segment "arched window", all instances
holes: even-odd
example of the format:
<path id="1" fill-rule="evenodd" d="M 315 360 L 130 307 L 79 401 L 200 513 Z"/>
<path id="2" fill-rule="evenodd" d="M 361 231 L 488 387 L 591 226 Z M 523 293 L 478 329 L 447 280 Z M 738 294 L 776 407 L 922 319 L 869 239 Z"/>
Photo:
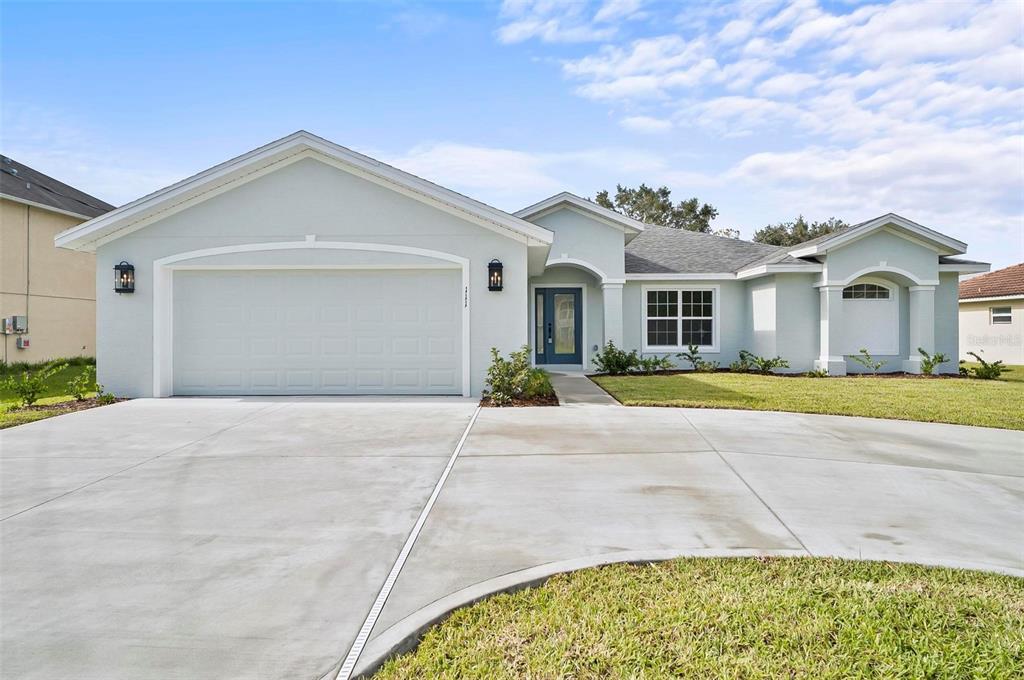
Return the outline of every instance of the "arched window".
<path id="1" fill-rule="evenodd" d="M 844 287 L 842 295 L 843 299 L 879 299 L 886 300 L 890 298 L 890 292 L 888 288 L 880 285 L 869 283 L 861 283 Z"/>

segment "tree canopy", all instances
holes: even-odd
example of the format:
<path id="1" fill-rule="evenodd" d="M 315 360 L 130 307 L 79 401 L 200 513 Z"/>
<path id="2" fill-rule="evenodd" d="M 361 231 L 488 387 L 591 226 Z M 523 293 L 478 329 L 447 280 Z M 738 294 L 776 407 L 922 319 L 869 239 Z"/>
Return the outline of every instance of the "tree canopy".
<path id="1" fill-rule="evenodd" d="M 602 206 L 642 222 L 675 228 L 706 233 L 711 233 L 711 222 L 718 216 L 718 210 L 710 204 L 700 202 L 696 197 L 673 204 L 671 197 L 671 190 L 664 186 L 657 189 L 641 184 L 637 189 L 618 185 L 613 200 L 606 189 L 596 194 L 595 202 Z"/>
<path id="2" fill-rule="evenodd" d="M 831 217 L 824 221 L 808 223 L 801 214 L 795 221 L 768 225 L 754 232 L 753 240 L 759 242 L 771 245 L 784 246 L 793 246 L 811 239 L 831 233 L 848 226 L 842 219 Z"/>

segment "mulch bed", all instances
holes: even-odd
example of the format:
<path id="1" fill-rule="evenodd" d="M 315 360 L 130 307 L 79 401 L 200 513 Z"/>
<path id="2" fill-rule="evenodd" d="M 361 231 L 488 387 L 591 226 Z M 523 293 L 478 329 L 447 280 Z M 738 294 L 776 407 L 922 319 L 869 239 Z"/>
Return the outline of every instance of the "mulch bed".
<path id="1" fill-rule="evenodd" d="M 95 397 L 78 401 L 74 400 L 50 404 L 37 404 L 29 406 L 8 409 L 10 413 L 39 411 L 46 412 L 50 412 L 55 415 L 79 411 L 102 406 L 127 400 L 123 398 L 117 398 L 113 402 L 109 400 L 103 401 Z"/>
<path id="2" fill-rule="evenodd" d="M 849 373 L 845 375 L 834 375 L 824 376 L 820 379 L 837 378 L 879 379 L 888 378 L 910 378 L 931 380 L 936 379 L 964 379 L 970 377 L 959 374 L 937 374 L 929 376 L 921 374 L 901 372 L 889 372 L 876 374 L 864 373 Z M 625 374 L 632 376 L 641 376 L 645 377 L 656 376 L 687 375 L 705 373 L 730 373 L 793 378 L 808 377 L 806 373 L 774 373 L 762 374 L 754 371 L 742 372 L 742 373 L 723 368 L 713 371 L 702 372 L 689 369 L 678 369 L 659 371 L 651 374 L 635 373 Z M 594 376 L 606 376 L 611 374 L 601 374 L 595 373 Z"/>
<path id="3" fill-rule="evenodd" d="M 501 406 L 492 403 L 488 397 L 483 397 L 480 401 L 480 406 L 497 408 L 506 407 L 524 407 L 547 406 L 560 406 L 557 396 L 553 395 L 536 397 L 527 399 L 526 398 L 516 399 L 511 403 Z"/>

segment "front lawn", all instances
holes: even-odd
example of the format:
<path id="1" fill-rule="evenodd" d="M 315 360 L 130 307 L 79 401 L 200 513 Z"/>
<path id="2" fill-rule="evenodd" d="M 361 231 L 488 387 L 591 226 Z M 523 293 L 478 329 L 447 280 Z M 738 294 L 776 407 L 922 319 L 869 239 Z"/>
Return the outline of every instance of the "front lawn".
<path id="1" fill-rule="evenodd" d="M 860 416 L 995 427 L 1024 430 L 1024 366 L 1014 366 L 998 380 L 984 380 L 955 378 L 875 377 L 814 378 L 734 373 L 683 373 L 643 376 L 593 376 L 596 383 L 625 405 L 726 408 Z"/>
<path id="2" fill-rule="evenodd" d="M 385 680 L 404 678 L 806 678 L 815 680 L 849 678 L 1020 678 L 1024 662 L 1024 580 L 1000 575 L 920 566 L 807 558 L 703 558 L 644 565 L 616 565 L 555 576 L 540 587 L 499 595 L 458 611 L 427 633 L 416 651 L 387 662 L 374 677 Z"/>
<path id="3" fill-rule="evenodd" d="M 87 358 L 70 359 L 68 366 L 47 379 L 42 395 L 35 406 L 48 406 L 52 408 L 19 408 L 20 404 L 17 395 L 7 387 L 0 385 L 0 429 L 11 427 L 69 412 L 76 409 L 80 406 L 68 392 L 68 382 L 85 372 L 89 366 L 95 366 L 94 360 Z M 25 371 L 26 367 L 21 365 L 7 366 L 0 364 L 0 382 L 12 375 L 18 375 Z M 39 365 L 28 367 L 28 370 L 38 370 Z"/>

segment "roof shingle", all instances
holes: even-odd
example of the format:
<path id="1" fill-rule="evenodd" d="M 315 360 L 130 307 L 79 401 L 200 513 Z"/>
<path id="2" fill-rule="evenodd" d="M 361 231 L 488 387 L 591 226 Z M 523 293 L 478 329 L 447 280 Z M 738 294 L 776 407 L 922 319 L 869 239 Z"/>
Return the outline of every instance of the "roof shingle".
<path id="1" fill-rule="evenodd" d="M 959 288 L 959 296 L 961 300 L 976 298 L 1009 296 L 1018 295 L 1024 296 L 1024 262 L 1009 267 L 973 277 L 960 283 Z"/>
<path id="2" fill-rule="evenodd" d="M 0 156 L 0 193 L 13 197 L 89 218 L 95 217 L 113 210 L 114 206 L 37 171 L 6 156 Z"/>
<path id="3" fill-rule="evenodd" d="M 625 248 L 625 273 L 716 273 L 735 272 L 748 265 L 775 263 L 805 263 L 789 256 L 786 248 L 709 234 L 648 224 L 643 232 L 636 236 Z"/>

